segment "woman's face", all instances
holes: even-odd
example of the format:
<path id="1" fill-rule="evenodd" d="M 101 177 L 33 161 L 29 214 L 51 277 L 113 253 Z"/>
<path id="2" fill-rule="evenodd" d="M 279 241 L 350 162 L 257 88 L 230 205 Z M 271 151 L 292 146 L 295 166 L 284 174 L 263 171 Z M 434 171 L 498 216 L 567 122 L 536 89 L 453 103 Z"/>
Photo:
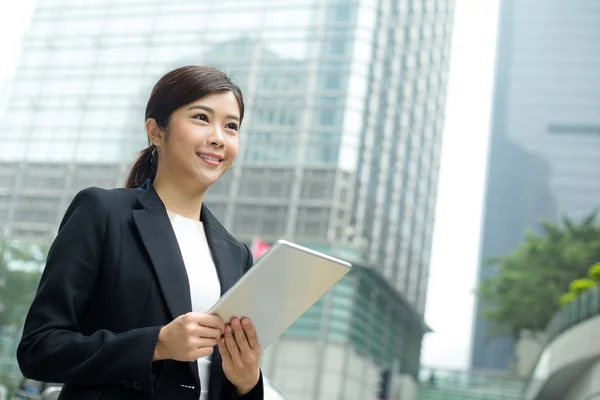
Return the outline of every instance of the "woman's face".
<path id="1" fill-rule="evenodd" d="M 240 123 L 240 111 L 236 98 L 232 92 L 223 92 L 209 95 L 194 102 L 178 109 L 171 115 L 167 135 L 162 134 L 159 142 L 153 139 L 159 150 L 159 173 L 167 172 L 168 176 L 181 177 L 185 181 L 193 181 L 206 188 L 216 182 L 231 166 L 238 152 L 239 144 L 238 131 Z"/>

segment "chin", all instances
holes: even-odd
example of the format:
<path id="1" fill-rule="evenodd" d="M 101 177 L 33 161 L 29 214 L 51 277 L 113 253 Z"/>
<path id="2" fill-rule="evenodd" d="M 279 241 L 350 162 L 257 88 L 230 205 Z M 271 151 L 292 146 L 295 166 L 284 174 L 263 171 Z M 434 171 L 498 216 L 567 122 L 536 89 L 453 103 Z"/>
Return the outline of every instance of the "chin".
<path id="1" fill-rule="evenodd" d="M 219 180 L 221 176 L 217 176 L 205 176 L 197 177 L 196 182 L 202 186 L 208 188 Z"/>

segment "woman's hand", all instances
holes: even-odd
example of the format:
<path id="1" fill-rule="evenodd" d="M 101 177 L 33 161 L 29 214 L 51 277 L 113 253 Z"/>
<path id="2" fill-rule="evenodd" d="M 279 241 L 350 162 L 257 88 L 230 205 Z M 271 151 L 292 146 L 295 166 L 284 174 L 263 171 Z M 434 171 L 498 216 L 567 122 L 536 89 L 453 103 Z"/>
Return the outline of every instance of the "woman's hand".
<path id="1" fill-rule="evenodd" d="M 241 321 L 235 317 L 226 327 L 224 337 L 219 342 L 219 348 L 222 358 L 222 365 L 226 378 L 236 387 L 237 395 L 244 395 L 251 391 L 256 385 L 260 378 L 260 364 L 261 348 L 254 328 L 249 319 L 243 318 Z"/>
<path id="2" fill-rule="evenodd" d="M 183 315 L 177 318 L 160 330 L 158 341 L 153 360 L 156 361 L 166 359 L 170 359 L 178 361 L 189 362 L 195 361 L 200 358 L 207 356 L 213 353 L 213 349 L 218 343 L 225 330 L 225 324 L 219 317 L 205 313 L 195 313 L 191 312 Z"/>

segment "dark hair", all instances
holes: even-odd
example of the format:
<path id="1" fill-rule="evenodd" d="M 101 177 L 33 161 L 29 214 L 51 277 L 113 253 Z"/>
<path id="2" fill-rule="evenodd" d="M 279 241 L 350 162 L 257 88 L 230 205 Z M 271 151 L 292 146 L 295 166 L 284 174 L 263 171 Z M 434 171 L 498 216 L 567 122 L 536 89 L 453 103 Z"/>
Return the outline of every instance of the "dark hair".
<path id="1" fill-rule="evenodd" d="M 240 122 L 244 118 L 244 103 L 241 89 L 223 72 L 215 68 L 203 66 L 186 66 L 174 70 L 166 74 L 157 82 L 152 91 L 146 108 L 145 117 L 146 121 L 151 118 L 155 119 L 158 127 L 166 132 L 169 124 L 170 117 L 175 110 L 210 94 L 225 92 L 232 92 L 237 100 L 240 110 Z M 142 186 L 148 179 L 154 180 L 157 169 L 158 157 L 153 144 L 149 142 L 149 146 L 142 150 L 132 167 L 124 187 L 135 188 Z"/>

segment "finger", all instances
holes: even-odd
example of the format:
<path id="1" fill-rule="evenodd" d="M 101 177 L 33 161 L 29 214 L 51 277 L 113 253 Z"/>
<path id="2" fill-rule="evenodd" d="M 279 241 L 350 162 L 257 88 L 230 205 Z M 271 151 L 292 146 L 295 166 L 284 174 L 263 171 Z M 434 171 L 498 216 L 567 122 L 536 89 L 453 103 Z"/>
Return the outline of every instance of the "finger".
<path id="1" fill-rule="evenodd" d="M 224 332 L 225 325 L 223 320 L 219 317 L 215 315 L 208 314 L 202 313 L 193 313 L 192 317 L 195 323 L 201 326 L 218 329 L 220 332 Z"/>
<path id="2" fill-rule="evenodd" d="M 234 337 L 233 330 L 229 324 L 225 329 L 225 333 L 224 338 L 227 349 L 234 364 L 239 365 L 241 364 L 241 360 L 240 351 Z"/>
<path id="3" fill-rule="evenodd" d="M 245 334 L 242 325 L 238 319 L 233 319 L 231 322 L 231 326 L 233 330 L 235 339 L 241 354 L 246 354 L 251 351 Z"/>
<path id="4" fill-rule="evenodd" d="M 196 343 L 196 347 L 199 348 L 204 348 L 208 347 L 212 348 L 218 344 L 218 340 L 214 338 L 200 338 Z"/>
<path id="5" fill-rule="evenodd" d="M 255 351 L 260 351 L 261 347 L 259 342 L 255 328 L 251 322 L 247 317 L 242 320 L 242 325 L 250 348 Z"/>
<path id="6" fill-rule="evenodd" d="M 195 337 L 196 336 L 188 338 L 186 345 L 186 348 L 190 351 L 195 351 L 200 348 L 210 347 L 214 347 L 219 342 L 214 338 L 205 338 Z"/>
<path id="7" fill-rule="evenodd" d="M 202 326 L 197 330 L 196 334 L 198 337 L 205 338 L 209 338 L 214 339 L 218 341 L 221 337 L 222 334 L 220 330 L 215 328 L 211 328 Z"/>
<path id="8" fill-rule="evenodd" d="M 190 361 L 194 361 L 200 358 L 205 357 L 211 355 L 214 351 L 214 347 L 201 347 L 203 348 L 198 348 L 193 354 L 193 356 Z"/>
<path id="9" fill-rule="evenodd" d="M 227 348 L 227 346 L 224 338 L 221 338 L 218 345 L 220 354 L 221 354 L 222 359 L 231 364 L 232 362 L 231 356 Z"/>

